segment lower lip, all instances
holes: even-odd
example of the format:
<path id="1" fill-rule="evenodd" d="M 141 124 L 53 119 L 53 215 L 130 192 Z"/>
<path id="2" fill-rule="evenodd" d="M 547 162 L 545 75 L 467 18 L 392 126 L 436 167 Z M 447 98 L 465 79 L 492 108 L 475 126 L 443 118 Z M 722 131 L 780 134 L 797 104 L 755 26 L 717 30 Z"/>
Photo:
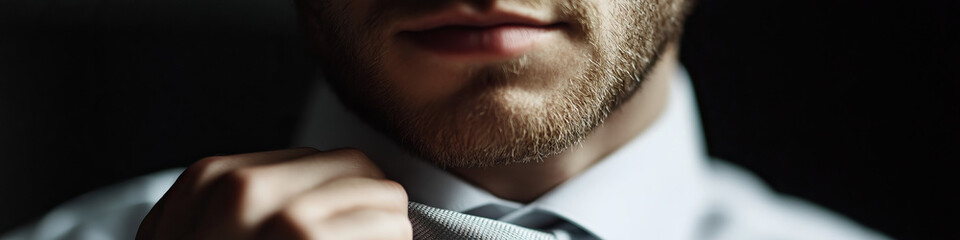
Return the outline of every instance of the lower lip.
<path id="1" fill-rule="evenodd" d="M 403 32 L 398 35 L 419 48 L 425 50 L 445 56 L 469 58 L 474 57 L 506 57 L 518 55 L 531 48 L 549 32 L 556 30 L 556 27 L 550 26 L 503 25 L 490 27 L 447 27 L 415 32 Z"/>

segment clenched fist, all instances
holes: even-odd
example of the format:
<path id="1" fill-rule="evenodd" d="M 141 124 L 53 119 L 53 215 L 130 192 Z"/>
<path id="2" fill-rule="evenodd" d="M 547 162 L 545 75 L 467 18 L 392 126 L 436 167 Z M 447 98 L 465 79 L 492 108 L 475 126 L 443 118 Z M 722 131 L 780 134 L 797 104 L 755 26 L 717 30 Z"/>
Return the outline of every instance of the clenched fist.
<path id="1" fill-rule="evenodd" d="M 284 150 L 205 158 L 190 166 L 149 213 L 140 226 L 136 239 L 392 239 L 412 239 L 412 231 L 407 215 L 407 195 L 400 184 L 384 179 L 383 174 L 361 151 L 346 149 L 322 152 L 309 148 Z"/>

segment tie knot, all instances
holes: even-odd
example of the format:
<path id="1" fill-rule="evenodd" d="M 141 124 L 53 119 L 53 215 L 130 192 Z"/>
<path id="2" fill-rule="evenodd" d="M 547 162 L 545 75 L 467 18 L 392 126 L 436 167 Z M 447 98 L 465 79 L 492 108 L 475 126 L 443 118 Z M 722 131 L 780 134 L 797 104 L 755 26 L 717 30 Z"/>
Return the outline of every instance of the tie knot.
<path id="1" fill-rule="evenodd" d="M 431 207 L 420 203 L 411 202 L 408 207 L 409 215 L 413 229 L 415 239 L 518 239 L 544 240 L 567 239 L 582 239 L 569 231 L 586 233 L 554 215 L 542 211 L 524 214 L 509 222 L 501 221 L 448 210 Z M 532 229 L 527 227 L 545 229 L 545 231 Z M 522 223 L 523 227 L 512 223 Z"/>

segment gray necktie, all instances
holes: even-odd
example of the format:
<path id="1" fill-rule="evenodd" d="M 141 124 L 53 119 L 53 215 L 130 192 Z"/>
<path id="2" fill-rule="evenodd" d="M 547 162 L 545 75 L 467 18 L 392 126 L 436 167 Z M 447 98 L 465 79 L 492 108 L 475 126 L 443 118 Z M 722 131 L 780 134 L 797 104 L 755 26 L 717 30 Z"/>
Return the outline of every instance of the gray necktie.
<path id="1" fill-rule="evenodd" d="M 556 235 L 511 224 L 494 220 L 470 215 L 448 210 L 431 207 L 420 203 L 410 202 L 408 206 L 408 213 L 413 229 L 414 239 L 435 240 L 458 239 L 480 239 L 484 240 L 491 239 L 554 240 L 559 239 Z"/>

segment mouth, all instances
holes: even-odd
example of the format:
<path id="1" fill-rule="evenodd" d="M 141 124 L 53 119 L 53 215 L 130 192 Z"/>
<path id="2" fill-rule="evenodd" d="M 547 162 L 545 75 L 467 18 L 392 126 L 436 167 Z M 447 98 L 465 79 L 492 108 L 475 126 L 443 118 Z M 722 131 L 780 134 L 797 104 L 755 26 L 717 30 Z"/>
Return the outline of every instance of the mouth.
<path id="1" fill-rule="evenodd" d="M 402 41 L 411 45 L 418 49 L 443 57 L 461 59 L 498 58 L 513 57 L 529 50 L 552 33 L 560 31 L 568 25 L 566 23 L 539 19 L 533 17 L 502 11 L 493 11 L 486 13 L 471 12 L 461 9 L 457 9 L 423 17 L 401 26 L 396 36 Z"/>

